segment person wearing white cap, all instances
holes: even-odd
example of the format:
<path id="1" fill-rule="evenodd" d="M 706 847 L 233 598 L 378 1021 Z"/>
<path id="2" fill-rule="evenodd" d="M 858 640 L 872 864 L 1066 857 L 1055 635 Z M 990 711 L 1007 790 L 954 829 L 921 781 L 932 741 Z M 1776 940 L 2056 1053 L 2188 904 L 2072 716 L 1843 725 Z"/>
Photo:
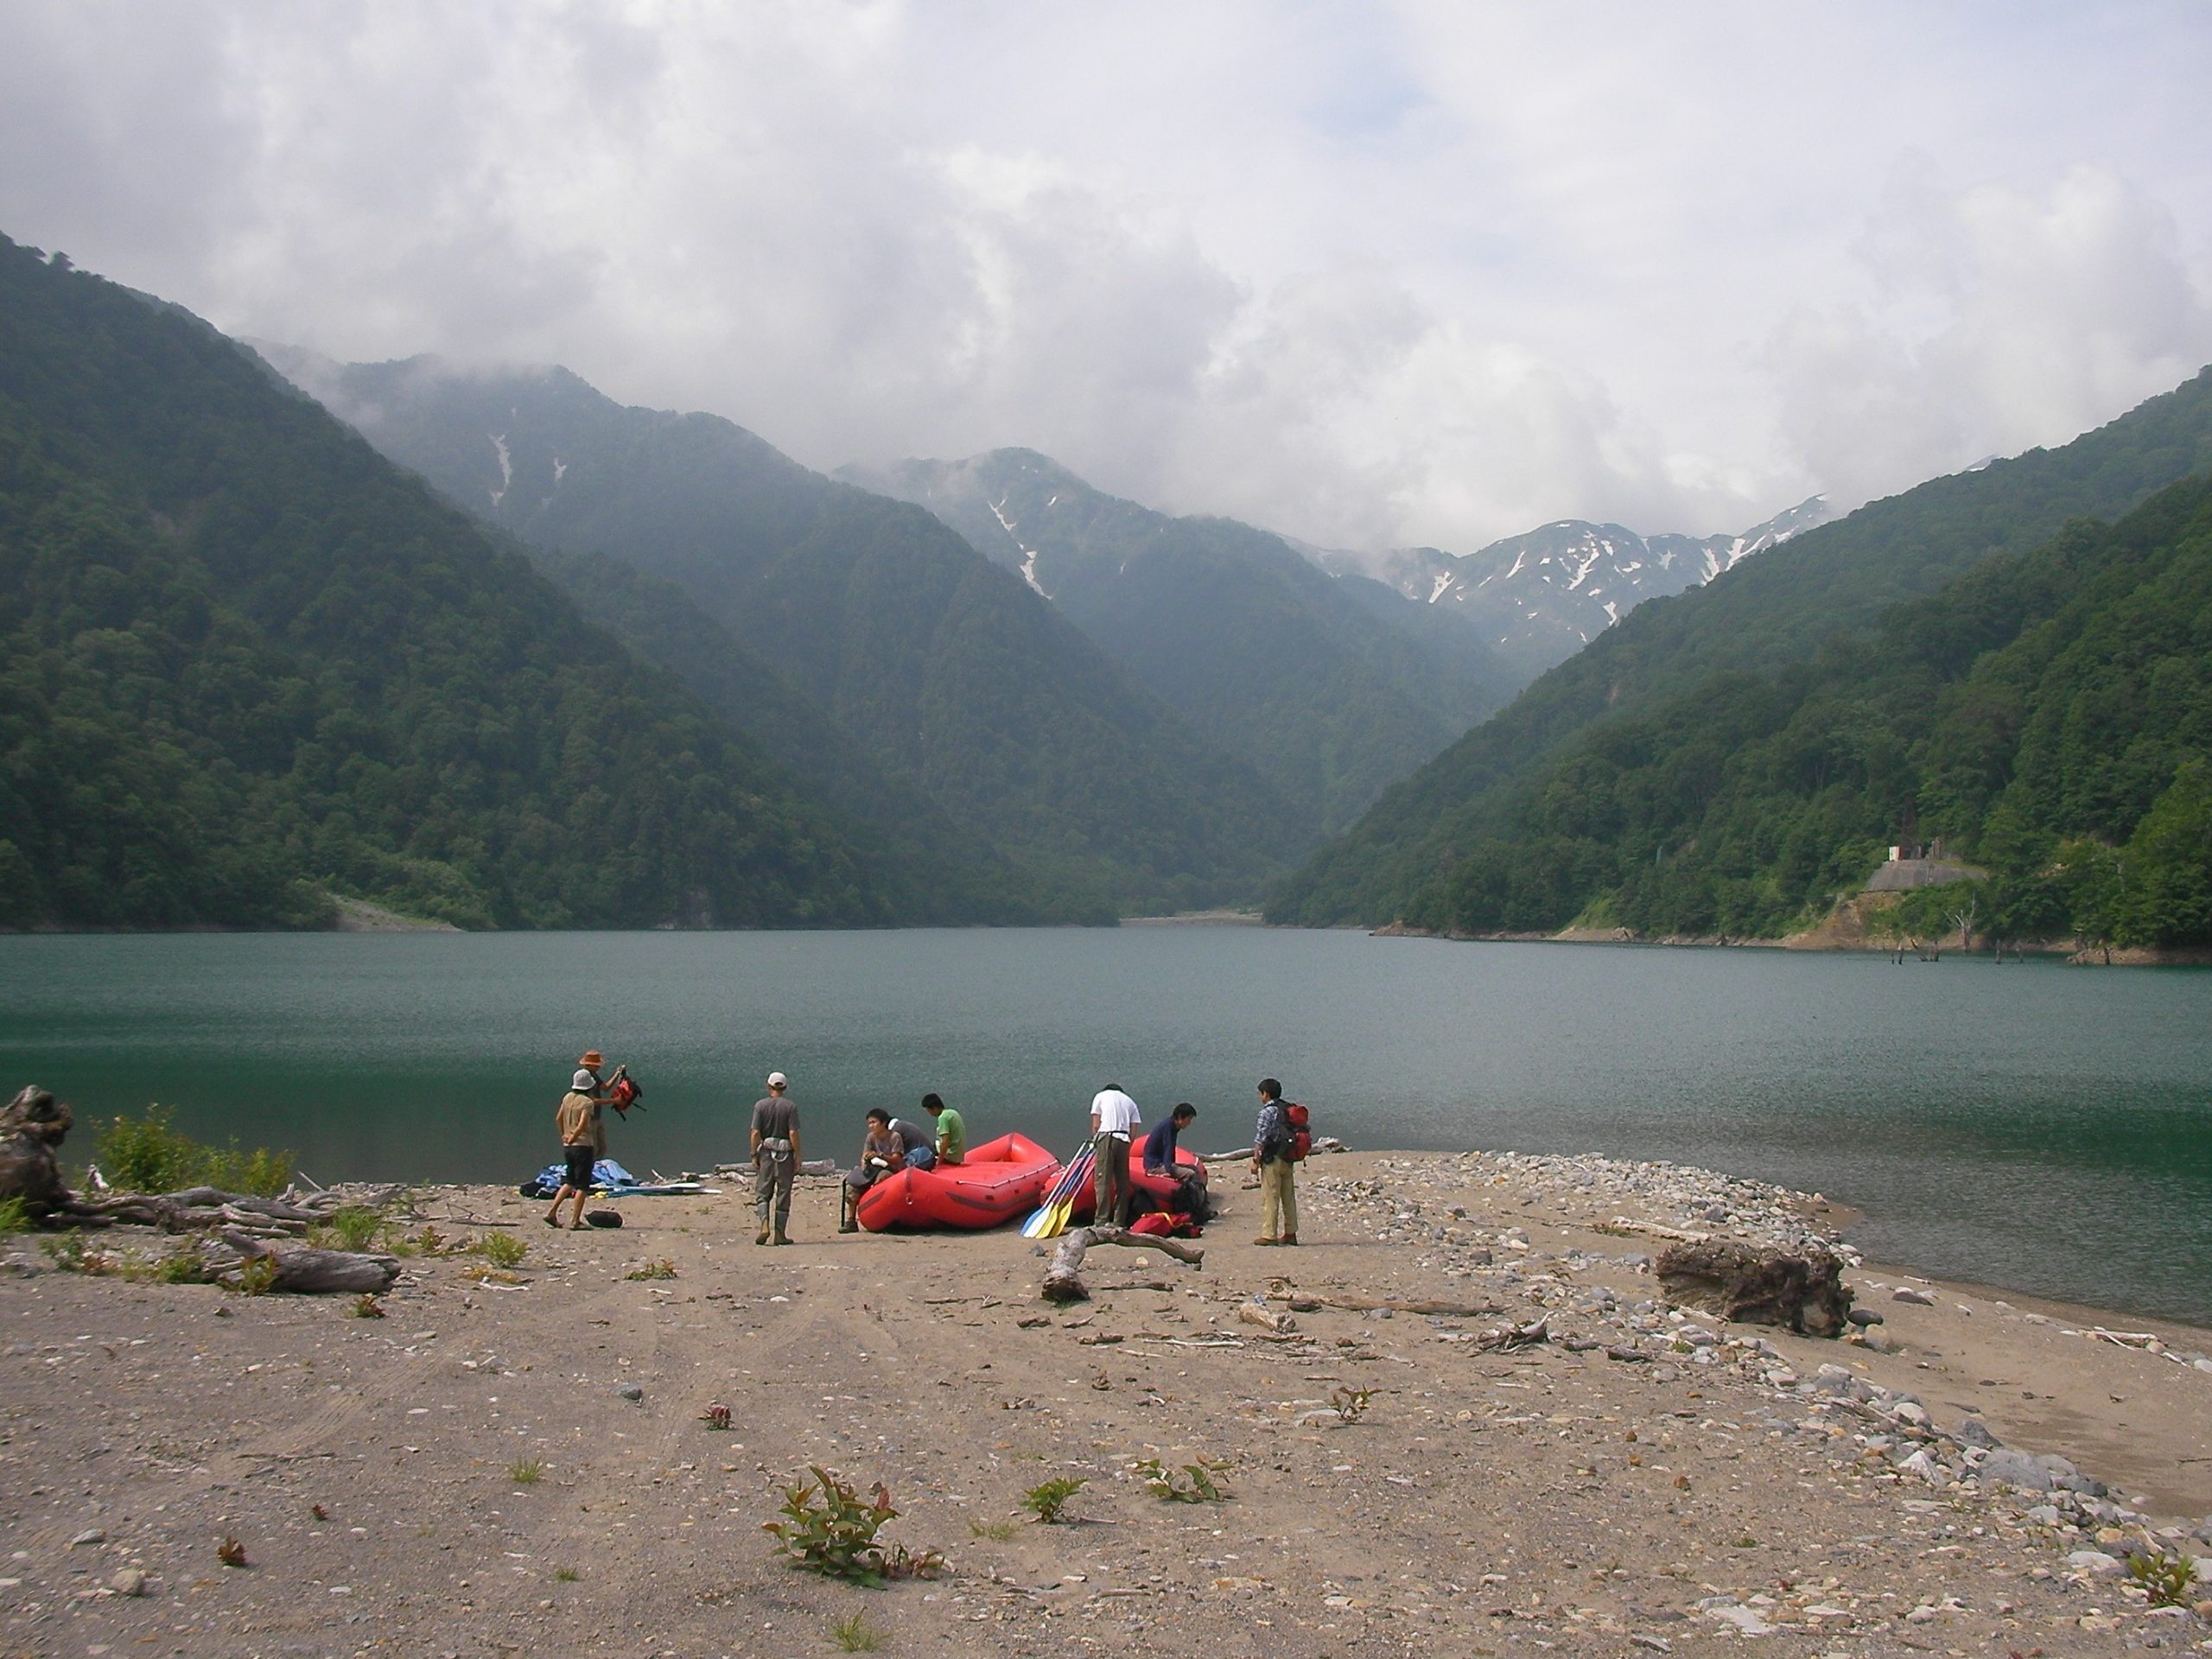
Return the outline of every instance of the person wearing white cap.
<path id="1" fill-rule="evenodd" d="M 766 1078 L 768 1095 L 754 1103 L 750 1132 L 751 1150 L 755 1169 L 754 1199 L 757 1223 L 756 1244 L 790 1244 L 787 1230 L 794 1178 L 801 1157 L 798 1110 L 795 1103 L 786 1096 L 787 1079 L 781 1071 L 772 1071 Z"/>

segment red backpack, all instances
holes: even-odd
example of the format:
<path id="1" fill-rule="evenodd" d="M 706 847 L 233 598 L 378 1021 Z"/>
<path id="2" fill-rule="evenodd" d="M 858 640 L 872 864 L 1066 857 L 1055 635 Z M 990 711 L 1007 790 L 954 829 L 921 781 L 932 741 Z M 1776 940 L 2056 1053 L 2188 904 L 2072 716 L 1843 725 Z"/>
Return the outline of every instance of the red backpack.
<path id="1" fill-rule="evenodd" d="M 1310 1153 L 1313 1142 L 1308 1109 L 1305 1105 L 1293 1103 L 1285 1103 L 1285 1120 L 1290 1132 L 1290 1144 L 1286 1155 L 1290 1161 L 1303 1161 Z"/>

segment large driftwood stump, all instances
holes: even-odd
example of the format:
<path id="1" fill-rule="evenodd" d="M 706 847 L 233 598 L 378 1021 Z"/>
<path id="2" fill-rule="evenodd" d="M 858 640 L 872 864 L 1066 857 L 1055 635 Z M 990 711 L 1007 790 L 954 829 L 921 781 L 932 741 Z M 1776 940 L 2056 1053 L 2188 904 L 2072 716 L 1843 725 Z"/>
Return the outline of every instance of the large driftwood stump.
<path id="1" fill-rule="evenodd" d="M 306 1248 L 275 1249 L 257 1237 L 228 1228 L 219 1236 L 245 1259 L 266 1259 L 273 1264 L 275 1275 L 268 1287 L 273 1291 L 299 1294 L 376 1294 L 389 1289 L 399 1274 L 398 1262 L 390 1255 L 352 1253 Z"/>
<path id="2" fill-rule="evenodd" d="M 90 1200 L 72 1195 L 60 1212 L 77 1224 L 98 1226 L 118 1223 L 156 1227 L 168 1232 L 197 1231 L 227 1224 L 265 1236 L 300 1235 L 313 1223 L 327 1220 L 339 1203 L 334 1196 L 318 1195 L 301 1204 L 257 1198 L 201 1185 L 166 1194 L 125 1194 Z"/>
<path id="3" fill-rule="evenodd" d="M 1834 1338 L 1846 1328 L 1853 1295 L 1840 1281 L 1841 1262 L 1826 1251 L 1815 1250 L 1799 1254 L 1724 1238 L 1670 1246 L 1658 1257 L 1655 1273 L 1670 1300 L 1735 1321 L 1779 1325 L 1814 1337 Z"/>
<path id="4" fill-rule="evenodd" d="M 1079 1275 L 1087 1249 L 1096 1244 L 1113 1244 L 1158 1251 L 1195 1267 L 1203 1263 L 1204 1249 L 1176 1239 L 1160 1236 L 1135 1234 L 1118 1226 L 1095 1224 L 1074 1230 L 1065 1236 L 1049 1266 L 1040 1290 L 1044 1299 L 1062 1304 L 1088 1300 L 1090 1294 Z"/>
<path id="5" fill-rule="evenodd" d="M 60 1173 L 55 1151 L 73 1125 L 74 1116 L 69 1106 L 42 1088 L 32 1084 L 22 1089 L 0 1113 L 0 1198 L 21 1198 L 29 1213 L 37 1217 L 67 1205 L 73 1198 Z"/>

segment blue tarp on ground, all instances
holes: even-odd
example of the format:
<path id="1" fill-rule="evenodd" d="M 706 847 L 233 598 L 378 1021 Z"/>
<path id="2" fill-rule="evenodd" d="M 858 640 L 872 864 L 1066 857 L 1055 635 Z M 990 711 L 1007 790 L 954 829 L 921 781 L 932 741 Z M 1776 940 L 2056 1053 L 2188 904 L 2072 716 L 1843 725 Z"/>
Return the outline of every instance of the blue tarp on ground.
<path id="1" fill-rule="evenodd" d="M 600 1159 L 593 1166 L 594 1187 L 612 1190 L 636 1187 L 636 1177 L 612 1159 Z M 550 1164 L 521 1189 L 524 1196 L 550 1198 L 563 1185 L 566 1168 L 561 1163 Z"/>

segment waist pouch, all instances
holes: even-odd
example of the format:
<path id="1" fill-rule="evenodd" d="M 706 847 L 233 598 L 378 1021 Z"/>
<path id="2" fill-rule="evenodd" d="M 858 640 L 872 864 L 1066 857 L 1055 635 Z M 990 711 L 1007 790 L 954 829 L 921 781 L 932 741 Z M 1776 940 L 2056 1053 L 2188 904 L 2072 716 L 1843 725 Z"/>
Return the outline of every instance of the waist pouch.
<path id="1" fill-rule="evenodd" d="M 788 1138 L 778 1137 L 763 1137 L 760 1144 L 761 1151 L 779 1157 L 788 1156 L 791 1150 L 791 1143 Z"/>

